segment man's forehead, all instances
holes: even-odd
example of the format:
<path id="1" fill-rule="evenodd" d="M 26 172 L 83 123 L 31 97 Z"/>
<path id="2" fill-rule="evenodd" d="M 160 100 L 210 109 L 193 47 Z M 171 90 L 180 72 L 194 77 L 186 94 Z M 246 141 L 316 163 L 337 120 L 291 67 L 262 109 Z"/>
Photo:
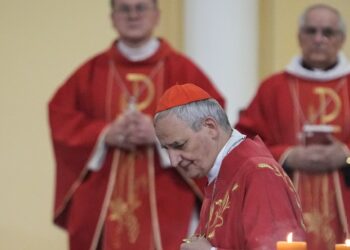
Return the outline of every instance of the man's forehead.
<path id="1" fill-rule="evenodd" d="M 316 8 L 318 9 L 313 9 L 308 12 L 306 16 L 305 23 L 307 25 L 314 25 L 329 26 L 333 26 L 338 24 L 338 16 L 332 11 L 328 9 L 324 8 Z"/>
<path id="2" fill-rule="evenodd" d="M 176 134 L 177 131 L 182 130 L 180 129 L 184 126 L 183 125 L 180 120 L 175 117 L 172 115 L 166 115 L 166 116 L 158 118 L 155 122 L 155 128 L 157 133 L 164 135 Z"/>
<path id="3" fill-rule="evenodd" d="M 155 128 L 157 136 L 161 139 L 168 144 L 177 141 L 181 140 L 185 133 L 186 131 L 188 134 L 188 127 L 186 123 L 180 119 L 175 116 L 177 115 L 167 115 L 163 117 L 162 117 L 155 122 Z"/>

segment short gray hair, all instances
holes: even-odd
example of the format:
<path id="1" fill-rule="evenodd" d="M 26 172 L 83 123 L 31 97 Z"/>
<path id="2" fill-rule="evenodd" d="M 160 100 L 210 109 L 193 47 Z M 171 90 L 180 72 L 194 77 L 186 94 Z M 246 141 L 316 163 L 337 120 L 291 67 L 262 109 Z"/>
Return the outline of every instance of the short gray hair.
<path id="1" fill-rule="evenodd" d="M 157 113 L 154 119 L 155 122 L 164 117 L 170 114 L 174 114 L 180 119 L 184 121 L 195 131 L 199 131 L 202 127 L 202 123 L 206 118 L 210 117 L 217 121 L 220 127 L 221 127 L 228 132 L 233 130 L 230 124 L 227 116 L 225 112 L 218 102 L 214 99 L 210 98 L 211 99 L 202 100 L 179 106 Z"/>
<path id="2" fill-rule="evenodd" d="M 299 30 L 300 30 L 304 27 L 306 22 L 306 18 L 309 12 L 315 9 L 326 9 L 332 12 L 337 16 L 338 20 L 338 28 L 341 33 L 345 35 L 346 35 L 346 27 L 345 22 L 341 15 L 339 11 L 333 7 L 325 4 L 314 4 L 316 5 L 312 5 L 306 9 L 304 11 L 299 18 Z"/>

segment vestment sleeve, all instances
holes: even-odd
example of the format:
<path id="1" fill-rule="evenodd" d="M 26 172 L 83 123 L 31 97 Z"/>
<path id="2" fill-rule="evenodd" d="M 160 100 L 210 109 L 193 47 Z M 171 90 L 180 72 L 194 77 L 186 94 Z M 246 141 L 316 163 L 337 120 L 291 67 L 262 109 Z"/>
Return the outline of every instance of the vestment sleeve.
<path id="1" fill-rule="evenodd" d="M 84 89 L 79 89 L 79 81 L 83 81 L 83 77 L 77 74 L 72 77 L 61 87 L 58 90 L 49 103 L 49 120 L 54 147 L 57 147 L 64 151 L 67 150 L 71 152 L 78 152 L 82 150 L 86 152 L 91 151 L 97 140 L 100 133 L 107 124 L 103 119 L 99 120 L 88 116 L 86 111 L 80 105 Z M 77 157 L 76 153 L 73 157 Z"/>
<path id="2" fill-rule="evenodd" d="M 48 108 L 52 142 L 53 146 L 56 163 L 56 184 L 55 207 L 55 217 L 57 218 L 57 213 L 63 211 L 68 202 L 69 198 L 72 193 L 73 184 L 78 185 L 81 180 L 83 171 L 86 169 L 87 162 L 93 150 L 99 136 L 103 129 L 107 125 L 106 121 L 92 118 L 87 115 L 86 108 L 82 103 L 83 98 L 86 93 L 84 88 L 88 75 L 86 66 L 79 70 L 61 86 L 50 101 Z M 64 222 L 58 222 L 59 225 Z"/>

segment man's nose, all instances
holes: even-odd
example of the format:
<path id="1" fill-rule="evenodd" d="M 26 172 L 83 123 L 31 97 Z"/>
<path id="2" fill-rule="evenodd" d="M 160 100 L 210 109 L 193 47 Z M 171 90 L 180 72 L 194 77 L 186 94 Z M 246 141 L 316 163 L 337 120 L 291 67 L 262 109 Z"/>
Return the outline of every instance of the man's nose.
<path id="1" fill-rule="evenodd" d="M 324 41 L 325 40 L 329 39 L 323 34 L 321 30 L 320 30 L 316 32 L 314 36 L 314 40 L 319 43 Z"/>
<path id="2" fill-rule="evenodd" d="M 181 157 L 179 153 L 174 150 L 168 150 L 169 158 L 170 158 L 170 162 L 173 167 L 177 167 L 181 161 Z"/>
<path id="3" fill-rule="evenodd" d="M 139 16 L 139 11 L 135 8 L 131 8 L 128 13 L 128 15 L 130 18 L 134 18 L 138 16 Z"/>

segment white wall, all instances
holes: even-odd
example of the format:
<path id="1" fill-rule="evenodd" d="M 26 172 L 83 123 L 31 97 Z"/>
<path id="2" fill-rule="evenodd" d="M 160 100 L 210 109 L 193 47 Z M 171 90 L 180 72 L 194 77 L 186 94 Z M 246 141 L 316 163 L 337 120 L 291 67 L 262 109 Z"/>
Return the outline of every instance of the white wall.
<path id="1" fill-rule="evenodd" d="M 235 123 L 240 109 L 245 107 L 255 91 L 258 80 L 258 0 L 222 0 L 218 1 L 208 0 L 185 0 L 185 18 L 184 27 L 185 51 L 191 57 L 205 70 L 221 91 L 227 100 L 227 112 L 230 119 L 231 123 Z"/>

